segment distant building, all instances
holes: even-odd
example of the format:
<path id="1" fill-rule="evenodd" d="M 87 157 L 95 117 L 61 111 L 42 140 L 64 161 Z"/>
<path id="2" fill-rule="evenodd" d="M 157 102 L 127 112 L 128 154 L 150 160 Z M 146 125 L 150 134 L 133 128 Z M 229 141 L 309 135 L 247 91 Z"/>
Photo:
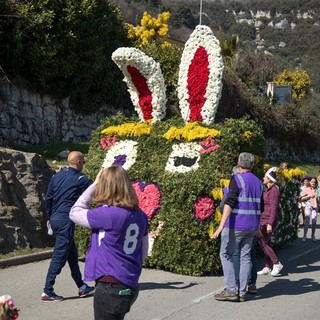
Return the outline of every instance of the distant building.
<path id="1" fill-rule="evenodd" d="M 267 82 L 267 96 L 268 96 L 270 100 L 270 104 L 281 104 L 290 103 L 292 98 L 292 86 L 290 85 L 278 85 L 274 82 Z"/>

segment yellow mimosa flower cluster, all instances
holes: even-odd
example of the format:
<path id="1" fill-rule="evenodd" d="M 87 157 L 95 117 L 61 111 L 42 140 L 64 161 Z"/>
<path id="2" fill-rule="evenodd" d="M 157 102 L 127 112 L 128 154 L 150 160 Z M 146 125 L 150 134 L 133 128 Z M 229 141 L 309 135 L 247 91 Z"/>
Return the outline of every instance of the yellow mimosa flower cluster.
<path id="1" fill-rule="evenodd" d="M 111 135 L 126 136 L 130 136 L 139 137 L 143 135 L 150 135 L 152 131 L 152 126 L 147 123 L 127 123 L 116 126 L 110 126 L 107 128 L 101 131 L 102 134 Z"/>
<path id="2" fill-rule="evenodd" d="M 216 187 L 211 191 L 212 193 L 213 199 L 217 201 L 221 201 L 223 197 L 223 193 L 222 188 L 218 187 Z"/>
<path id="3" fill-rule="evenodd" d="M 250 142 L 251 138 L 253 134 L 251 131 L 245 131 L 242 135 L 242 140 L 247 141 L 245 142 Z"/>
<path id="4" fill-rule="evenodd" d="M 163 12 L 156 17 L 158 18 L 153 18 L 148 12 L 144 12 L 141 21 L 141 25 L 134 26 L 130 24 L 127 24 L 128 32 L 128 37 L 136 42 L 137 47 L 142 47 L 149 44 L 154 41 L 158 38 L 168 38 L 168 22 L 170 18 L 170 12 Z"/>
<path id="5" fill-rule="evenodd" d="M 211 129 L 200 126 L 198 122 L 192 122 L 187 124 L 183 127 L 182 128 L 172 127 L 162 136 L 169 141 L 185 139 L 187 141 L 192 141 L 194 140 L 206 138 L 210 136 L 215 137 L 219 135 L 220 133 L 221 132 L 215 129 Z"/>
<path id="6" fill-rule="evenodd" d="M 220 179 L 220 184 L 221 188 L 223 188 L 228 187 L 230 183 L 230 179 Z"/>
<path id="7" fill-rule="evenodd" d="M 216 222 L 220 222 L 221 220 L 222 214 L 219 207 L 217 207 L 215 213 L 215 220 Z"/>
<path id="8" fill-rule="evenodd" d="M 208 232 L 210 240 L 211 239 L 214 233 L 215 229 L 214 230 L 214 226 L 211 222 L 209 225 L 209 231 Z"/>
<path id="9" fill-rule="evenodd" d="M 295 169 L 283 170 L 277 170 L 277 176 L 281 177 L 282 178 L 286 181 L 289 181 L 293 179 L 299 179 L 299 181 L 302 177 L 307 175 L 307 173 L 299 168 L 293 168 Z"/>

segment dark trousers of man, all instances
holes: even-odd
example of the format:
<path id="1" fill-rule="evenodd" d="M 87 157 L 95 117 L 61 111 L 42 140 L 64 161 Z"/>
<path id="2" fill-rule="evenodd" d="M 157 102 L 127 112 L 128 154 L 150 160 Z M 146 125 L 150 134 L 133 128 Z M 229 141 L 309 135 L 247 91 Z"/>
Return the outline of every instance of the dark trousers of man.
<path id="1" fill-rule="evenodd" d="M 130 308 L 137 298 L 139 292 L 138 288 L 134 289 L 131 289 L 131 295 L 121 295 L 121 291 L 125 291 L 129 288 L 123 284 L 105 283 L 101 282 L 97 282 L 96 289 L 94 295 L 94 320 L 123 320 L 126 313 L 130 312 Z"/>
<path id="2" fill-rule="evenodd" d="M 44 293 L 50 294 L 54 291 L 53 287 L 55 283 L 56 276 L 59 275 L 62 269 L 65 265 L 67 260 L 71 271 L 71 275 L 77 286 L 79 288 L 84 284 L 78 263 L 78 254 L 77 249 L 74 242 L 74 223 L 70 221 L 60 220 L 51 220 L 50 223 L 56 237 L 54 250 L 51 262 L 48 271 L 45 284 Z"/>

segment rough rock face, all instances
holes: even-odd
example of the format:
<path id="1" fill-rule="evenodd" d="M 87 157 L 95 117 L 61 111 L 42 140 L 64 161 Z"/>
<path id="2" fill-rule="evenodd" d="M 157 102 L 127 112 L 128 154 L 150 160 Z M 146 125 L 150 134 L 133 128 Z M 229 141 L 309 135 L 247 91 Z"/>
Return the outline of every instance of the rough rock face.
<path id="1" fill-rule="evenodd" d="M 40 155 L 33 153 L 26 153 L 14 150 L 6 149 L 0 147 L 0 253 L 7 253 L 20 248 L 33 247 L 43 247 L 52 243 L 52 239 L 46 234 L 45 195 L 48 184 L 53 173 L 52 169 L 48 165 L 45 159 Z"/>

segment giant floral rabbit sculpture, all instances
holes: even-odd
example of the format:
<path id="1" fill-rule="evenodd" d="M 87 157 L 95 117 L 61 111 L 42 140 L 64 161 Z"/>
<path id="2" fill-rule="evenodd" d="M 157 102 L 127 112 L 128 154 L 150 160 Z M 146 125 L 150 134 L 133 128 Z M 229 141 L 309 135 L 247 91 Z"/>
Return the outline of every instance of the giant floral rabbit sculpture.
<path id="1" fill-rule="evenodd" d="M 222 85 L 223 62 L 220 52 L 219 43 L 210 28 L 202 25 L 196 28 L 185 45 L 179 70 L 178 93 L 181 118 L 166 119 L 166 100 L 165 85 L 159 64 L 136 48 L 118 48 L 111 57 L 123 72 L 138 118 L 119 115 L 108 118 L 93 132 L 88 157 L 88 173 L 94 177 L 100 166 L 121 165 L 128 171 L 138 196 L 140 205 L 148 217 L 150 225 L 150 253 L 145 265 L 182 274 L 199 275 L 217 273 L 221 268 L 219 254 L 219 243 L 211 241 L 209 235 L 217 225 L 221 216 L 218 205 L 222 197 L 222 188 L 229 177 L 232 167 L 236 163 L 239 152 L 246 151 L 256 153 L 258 162 L 263 154 L 263 132 L 254 121 L 244 120 L 229 120 L 222 124 L 213 125 L 221 94 Z"/>

